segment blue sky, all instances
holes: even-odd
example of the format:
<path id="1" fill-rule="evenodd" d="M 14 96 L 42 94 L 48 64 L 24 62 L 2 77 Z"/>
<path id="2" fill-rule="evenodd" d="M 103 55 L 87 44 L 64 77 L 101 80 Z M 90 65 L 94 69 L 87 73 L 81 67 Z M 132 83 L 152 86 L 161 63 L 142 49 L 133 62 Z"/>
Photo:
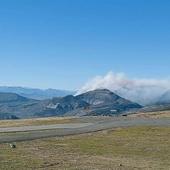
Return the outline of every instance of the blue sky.
<path id="1" fill-rule="evenodd" d="M 128 76 L 138 78 L 163 78 L 170 77 L 170 0 L 74 0 L 0 0 L 0 85 L 26 86 L 31 87 L 69 89 L 76 89 L 80 87 L 89 79 L 97 75 L 104 75 L 109 71 L 126 73 Z"/>

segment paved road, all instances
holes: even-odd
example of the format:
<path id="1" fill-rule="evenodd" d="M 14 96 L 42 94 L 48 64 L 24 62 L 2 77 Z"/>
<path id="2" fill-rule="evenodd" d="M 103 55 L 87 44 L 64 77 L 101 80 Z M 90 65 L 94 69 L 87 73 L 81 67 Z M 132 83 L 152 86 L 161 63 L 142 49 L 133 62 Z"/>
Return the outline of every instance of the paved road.
<path id="1" fill-rule="evenodd" d="M 59 124 L 47 125 L 31 126 L 14 127 L 2 128 L 0 128 L 0 133 L 7 132 L 19 132 L 34 131 L 42 130 L 61 129 L 69 129 L 80 128 L 92 125 L 92 123 L 70 123 L 68 124 Z"/>
<path id="2" fill-rule="evenodd" d="M 151 119 L 135 118 L 131 119 L 127 118 L 116 119 L 110 119 L 99 121 L 100 120 L 95 121 L 90 119 L 92 123 L 93 121 L 93 123 L 63 124 L 62 125 L 56 124 L 57 125 L 31 126 L 18 127 L 8 128 L 0 128 L 0 143 L 11 142 L 24 141 L 50 137 L 60 137 L 70 135 L 80 134 L 98 131 L 108 129 L 120 127 L 125 127 L 141 125 L 168 126 L 170 126 L 170 119 Z M 3 133 L 5 132 L 11 132 L 9 133 Z"/>

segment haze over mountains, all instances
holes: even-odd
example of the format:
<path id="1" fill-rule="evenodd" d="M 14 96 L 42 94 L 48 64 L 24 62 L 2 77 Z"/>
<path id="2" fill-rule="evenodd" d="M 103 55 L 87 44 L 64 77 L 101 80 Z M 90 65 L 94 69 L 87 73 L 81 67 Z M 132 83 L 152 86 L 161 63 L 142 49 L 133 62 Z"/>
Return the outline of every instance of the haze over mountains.
<path id="1" fill-rule="evenodd" d="M 134 86 L 122 86 L 114 91 L 110 91 L 106 89 L 96 89 L 79 94 L 77 94 L 81 92 L 79 90 L 75 96 L 75 92 L 63 90 L 47 89 L 48 90 L 35 89 L 19 87 L 0 87 L 0 119 L 6 119 L 29 118 L 35 117 L 58 116 L 79 116 L 96 115 L 94 116 L 103 115 L 113 115 L 122 114 L 130 111 L 131 112 L 138 111 L 136 112 L 145 111 L 154 111 L 170 109 L 170 90 L 165 91 L 164 93 L 156 86 L 139 86 L 138 88 Z M 144 100 L 148 107 L 143 107 Z M 149 94 L 153 93 L 150 99 Z M 131 87 L 135 87 L 134 89 Z"/>
<path id="2" fill-rule="evenodd" d="M 49 99 L 55 97 L 63 97 L 63 96 L 75 94 L 75 92 L 66 90 L 50 89 L 45 89 L 45 90 L 33 88 L 17 87 L 1 86 L 0 87 L 0 92 L 11 93 L 15 93 L 22 96 L 29 98 L 40 100 Z"/>
<path id="3" fill-rule="evenodd" d="M 124 73 L 116 73 L 110 72 L 103 76 L 97 76 L 86 83 L 83 87 L 78 90 L 77 94 L 80 94 L 89 91 L 97 89 L 101 89 L 105 88 L 110 90 L 121 96 L 134 102 L 136 102 L 140 104 L 145 106 L 146 105 L 156 104 L 165 93 L 170 90 L 170 79 L 153 79 L 131 78 L 127 77 Z M 168 101 L 169 103 L 170 99 L 168 96 L 167 99 L 167 103 Z"/>
<path id="4" fill-rule="evenodd" d="M 72 116 L 103 115 L 112 115 L 119 114 L 123 113 L 132 109 L 138 109 L 142 107 L 138 104 L 125 99 L 106 89 L 99 89 L 82 94 L 77 96 L 69 95 L 65 97 L 56 97 L 52 99 L 44 100 L 40 100 L 30 99 L 26 98 L 14 93 L 0 93 L 0 119 L 19 118 L 43 117 L 48 116 Z"/>
<path id="5" fill-rule="evenodd" d="M 169 104 L 170 102 L 170 90 L 167 91 L 161 96 L 157 102 L 157 104 Z"/>
<path id="6" fill-rule="evenodd" d="M 15 93 L 21 96 L 37 100 L 43 100 L 50 99 L 56 97 L 63 97 L 69 95 L 78 95 L 86 92 L 91 91 L 98 89 L 108 89 L 113 92 L 126 99 L 127 99 L 144 106 L 158 104 L 166 104 L 170 103 L 170 92 L 169 88 L 170 86 L 167 86 L 167 82 L 165 83 L 166 82 L 159 83 L 162 85 L 154 85 L 155 83 L 148 84 L 143 84 L 139 83 L 139 86 L 138 84 L 131 81 L 125 80 L 124 76 L 122 75 L 114 75 L 110 72 L 104 79 L 100 77 L 93 80 L 88 83 L 77 91 L 78 92 L 65 90 L 51 89 L 45 89 L 45 90 L 33 88 L 17 87 L 0 86 L 0 92 L 11 93 Z"/>

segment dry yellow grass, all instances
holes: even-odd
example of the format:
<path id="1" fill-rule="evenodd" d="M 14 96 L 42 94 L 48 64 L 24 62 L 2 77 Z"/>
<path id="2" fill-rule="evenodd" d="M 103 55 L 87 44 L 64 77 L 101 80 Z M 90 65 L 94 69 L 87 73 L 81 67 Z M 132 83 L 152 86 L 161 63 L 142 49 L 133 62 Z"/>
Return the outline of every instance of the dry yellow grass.
<path id="1" fill-rule="evenodd" d="M 139 113 L 130 115 L 127 117 L 137 117 L 152 118 L 170 118 L 170 111 L 158 111 L 157 112 L 153 112 Z"/>
<path id="2" fill-rule="evenodd" d="M 119 129 L 103 131 L 95 133 L 73 136 L 61 138 L 53 138 L 17 143 L 16 142 L 17 148 L 15 149 L 11 149 L 8 144 L 0 144 L 0 169 L 7 170 L 27 170 L 31 169 L 56 170 L 161 170 L 170 170 L 170 127 L 132 127 L 130 128 Z"/>
<path id="3" fill-rule="evenodd" d="M 1 120 L 0 123 L 0 128 L 5 127 L 16 127 L 23 126 L 38 125 L 43 125 L 56 124 L 71 123 L 75 123 L 77 122 L 76 118 L 70 117 L 50 117 L 46 118 L 42 118 L 28 119 L 10 120 Z"/>

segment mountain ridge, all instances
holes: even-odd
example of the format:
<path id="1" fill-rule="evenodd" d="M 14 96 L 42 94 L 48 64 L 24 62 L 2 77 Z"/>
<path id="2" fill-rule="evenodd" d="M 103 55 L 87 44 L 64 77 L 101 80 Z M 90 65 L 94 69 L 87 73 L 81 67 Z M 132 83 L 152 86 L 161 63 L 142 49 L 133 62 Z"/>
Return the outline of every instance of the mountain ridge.
<path id="1" fill-rule="evenodd" d="M 64 97 L 64 96 L 72 94 L 72 96 L 75 92 L 73 91 L 63 90 L 48 88 L 50 89 L 44 89 L 32 88 L 12 86 L 0 86 L 0 92 L 11 93 L 15 93 L 24 97 L 29 98 L 35 99 L 38 100 L 42 100 L 49 99 L 55 97 Z"/>
<path id="2" fill-rule="evenodd" d="M 14 101 L 6 102 L 7 103 L 0 102 L 0 114 L 8 113 L 9 115 L 13 115 L 19 118 L 45 117 L 50 116 L 64 116 L 77 115 L 81 116 L 92 115 L 110 115 L 119 114 L 125 111 L 136 108 L 140 108 L 143 107 L 138 104 L 125 99 L 106 89 L 99 89 L 97 90 L 92 91 L 76 96 L 70 95 L 63 97 L 57 97 L 47 100 L 37 100 L 25 98 L 24 99 L 24 96 L 22 101 L 18 101 L 12 100 Z M 22 99 L 22 96 L 17 97 Z M 10 96 L 11 97 L 8 93 L 6 94 Z M 12 95 L 14 95 L 13 92 Z"/>
<path id="3" fill-rule="evenodd" d="M 96 90 L 87 92 L 83 94 L 75 96 L 67 96 L 63 98 L 57 98 L 52 99 L 53 103 L 53 104 L 52 108 L 48 107 L 48 111 L 43 112 L 45 113 L 39 113 L 44 116 L 47 112 L 48 117 L 51 111 L 51 115 L 54 115 L 62 110 L 62 115 L 65 116 L 75 114 L 73 115 L 81 115 L 79 116 L 86 115 L 110 115 L 119 114 L 125 111 L 135 108 L 139 108 L 143 107 L 136 103 L 134 103 L 121 97 L 110 91 L 106 89 L 98 89 Z M 75 103 L 73 102 L 74 100 L 79 102 Z M 70 99 L 68 103 L 68 98 Z"/>

